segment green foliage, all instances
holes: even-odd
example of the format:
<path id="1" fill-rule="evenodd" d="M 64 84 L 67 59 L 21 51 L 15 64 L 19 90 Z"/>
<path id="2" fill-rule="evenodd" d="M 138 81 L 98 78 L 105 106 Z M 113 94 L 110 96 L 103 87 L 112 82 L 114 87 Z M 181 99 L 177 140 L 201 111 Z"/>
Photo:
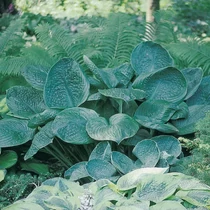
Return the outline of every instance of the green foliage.
<path id="1" fill-rule="evenodd" d="M 129 208 L 133 210 L 140 209 L 148 210 L 151 209 L 159 209 L 163 207 L 165 209 L 190 209 L 199 208 L 208 209 L 210 202 L 210 187 L 202 183 L 198 180 L 192 177 L 177 173 L 167 174 L 162 174 L 165 172 L 161 169 L 146 168 L 133 171 L 121 177 L 115 184 L 106 179 L 102 179 L 84 186 L 84 187 L 78 184 L 62 178 L 55 178 L 47 180 L 34 190 L 26 199 L 20 200 L 9 206 L 3 209 L 8 210 L 17 208 L 20 209 L 30 205 L 30 208 L 43 209 L 49 208 L 56 209 L 91 209 L 99 210 L 107 208 L 112 209 L 125 209 Z M 43 192 L 45 196 L 43 198 Z"/>

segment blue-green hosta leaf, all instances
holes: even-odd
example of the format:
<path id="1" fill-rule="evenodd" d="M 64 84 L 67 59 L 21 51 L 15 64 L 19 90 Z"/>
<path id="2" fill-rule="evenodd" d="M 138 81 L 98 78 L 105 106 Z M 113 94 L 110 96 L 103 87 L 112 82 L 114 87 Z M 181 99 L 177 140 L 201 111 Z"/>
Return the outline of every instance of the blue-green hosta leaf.
<path id="1" fill-rule="evenodd" d="M 76 108 L 69 108 L 64 110 L 58 114 L 53 122 L 52 129 L 53 129 L 53 133 L 57 136 L 62 140 L 68 143 L 77 144 L 87 144 L 92 142 L 93 141 L 88 135 L 86 131 L 86 126 L 87 120 L 95 119 L 98 115 L 94 110 L 78 107 L 74 107 Z"/>
<path id="2" fill-rule="evenodd" d="M 199 105 L 210 105 L 210 76 L 207 76 L 203 78 L 199 87 L 193 96 L 188 99 L 186 103 L 187 103 L 188 106 Z"/>
<path id="3" fill-rule="evenodd" d="M 150 140 L 144 140 L 142 141 L 141 141 L 135 146 L 133 150 L 133 154 L 143 163 L 143 167 L 154 167 L 157 163 L 160 157 L 160 153 L 159 149 L 157 145 L 154 141 Z"/>
<path id="4" fill-rule="evenodd" d="M 196 131 L 196 126 L 197 122 L 205 117 L 207 112 L 210 111 L 210 105 L 192 105 L 194 106 L 189 106 L 189 112 L 188 117 L 184 119 L 180 119 L 172 121 L 172 124 L 179 130 L 178 135 L 184 135 L 188 134 L 193 133 Z"/>
<path id="5" fill-rule="evenodd" d="M 93 101 L 104 100 L 105 98 L 103 95 L 98 92 L 96 93 L 95 93 L 89 96 L 87 100 L 88 101 Z"/>
<path id="6" fill-rule="evenodd" d="M 112 88 L 111 89 L 107 89 L 99 90 L 101 89 L 97 90 L 103 95 L 107 97 L 109 97 L 122 100 L 126 102 L 128 102 L 130 101 L 143 99 L 145 95 L 144 93 L 145 92 L 138 89 L 134 89 L 118 88 Z"/>
<path id="7" fill-rule="evenodd" d="M 133 51 L 131 55 L 131 64 L 135 71 L 137 75 L 143 74 L 147 72 L 155 72 L 160 69 L 173 65 L 173 61 L 170 55 L 169 54 L 161 45 L 149 41 L 147 42 L 143 42 L 138 45 L 137 46 Z"/>
<path id="8" fill-rule="evenodd" d="M 178 197 L 196 206 L 206 206 L 204 207 L 210 206 L 210 190 L 197 190 L 183 191 L 181 190 L 177 192 L 176 195 Z"/>
<path id="9" fill-rule="evenodd" d="M 53 132 L 52 131 L 52 125 L 53 121 L 49 122 L 46 125 L 42 127 L 38 133 L 36 133 L 33 139 L 30 147 L 26 154 L 25 153 L 24 160 L 26 160 L 32 157 L 41 149 L 45 147 L 51 143 L 53 142 L 54 136 Z"/>
<path id="10" fill-rule="evenodd" d="M 135 188 L 141 183 L 143 179 L 149 175 L 154 174 L 153 176 L 155 177 L 157 174 L 161 174 L 161 176 L 163 176 L 162 174 L 166 172 L 169 169 L 167 168 L 140 168 L 128 173 L 129 174 L 124 175 L 118 179 L 117 184 L 118 189 L 124 191 Z"/>
<path id="11" fill-rule="evenodd" d="M 42 92 L 31 87 L 17 86 L 15 86 L 7 90 L 6 98 L 8 107 L 13 114 L 18 116 L 27 118 L 27 119 L 36 114 L 39 113 L 43 112 L 46 108 L 46 107 L 43 100 L 43 94 Z"/>
<path id="12" fill-rule="evenodd" d="M 89 157 L 89 160 L 96 159 L 100 159 L 110 162 L 111 158 L 112 150 L 111 152 L 111 147 L 108 141 L 103 141 L 105 142 L 99 142 L 96 146 L 91 153 Z"/>
<path id="13" fill-rule="evenodd" d="M 6 174 L 6 170 L 4 170 L 0 169 L 0 182 L 3 181 Z"/>
<path id="14" fill-rule="evenodd" d="M 86 129 L 90 137 L 96 140 L 109 140 L 117 142 L 118 144 L 123 140 L 130 137 L 134 136 L 137 132 L 139 128 L 138 124 L 134 119 L 129 116 L 125 114 L 115 114 L 107 121 L 105 118 L 101 117 L 93 118 L 87 121 Z"/>
<path id="15" fill-rule="evenodd" d="M 138 123 L 139 122 L 142 125 L 146 127 L 154 129 L 168 133 L 172 133 L 177 132 L 177 129 L 174 127 L 167 124 L 165 124 L 171 117 L 174 114 L 175 110 L 175 109 L 169 102 L 161 100 L 147 100 L 140 105 L 136 111 L 134 117 Z"/>
<path id="16" fill-rule="evenodd" d="M 185 79 L 183 75 L 180 71 L 175 68 L 171 67 L 168 67 L 151 74 L 143 80 L 141 85 L 137 87 L 133 86 L 142 90 L 145 91 L 145 95 L 146 99 L 161 100 L 163 100 L 171 102 L 178 102 L 182 100 L 183 100 L 186 95 L 187 91 L 187 84 Z"/>
<path id="17" fill-rule="evenodd" d="M 181 153 L 181 145 L 177 138 L 174 137 L 169 135 L 161 135 L 159 136 L 153 137 L 151 140 L 155 141 L 160 151 L 161 152 L 165 151 L 166 152 L 169 154 L 175 156 L 173 157 L 178 157 Z"/>
<path id="18" fill-rule="evenodd" d="M 4 119 L 0 120 L 0 148 L 9 147 L 15 146 L 23 144 L 32 139 L 34 135 L 35 129 L 32 129 L 27 126 L 28 122 L 27 120 L 16 119 L 12 119 Z"/>
<path id="19" fill-rule="evenodd" d="M 185 100 L 186 100 L 192 96 L 197 90 L 199 87 L 202 80 L 203 74 L 203 70 L 202 72 L 201 68 L 186 68 L 188 69 L 184 69 L 181 71 L 185 78 L 187 82 L 187 95 L 185 96 Z"/>
<path id="20" fill-rule="evenodd" d="M 23 69 L 22 74 L 28 83 L 34 88 L 39 90 L 43 90 L 44 88 L 45 82 L 46 82 L 48 67 L 46 67 L 39 65 L 30 65 Z"/>
<path id="21" fill-rule="evenodd" d="M 113 88 L 117 86 L 119 82 L 112 69 L 108 69 L 106 70 L 100 69 L 100 71 L 99 72 L 102 78 L 104 83 L 105 83 L 108 88 Z"/>
<path id="22" fill-rule="evenodd" d="M 89 174 L 92 178 L 96 180 L 103 179 L 108 179 L 115 175 L 117 171 L 116 170 L 114 166 L 110 163 L 104 160 L 98 159 L 94 159 L 87 162 L 86 168 Z"/>
<path id="23" fill-rule="evenodd" d="M 63 109 L 71 107 L 76 107 L 80 105 L 84 102 L 85 102 L 89 94 L 89 87 L 90 85 L 86 77 L 80 67 L 78 63 L 73 60 L 69 58 L 63 58 L 54 65 L 50 70 L 47 77 L 46 82 L 44 89 L 44 98 L 45 102 L 48 107 L 53 108 Z"/>
<path id="24" fill-rule="evenodd" d="M 0 170 L 2 169 L 6 169 L 11 167 L 16 164 L 16 163 L 18 159 L 18 157 L 16 152 L 11 150 L 4 150 L 0 155 Z"/>
<path id="25" fill-rule="evenodd" d="M 83 161 L 78 163 L 77 163 L 72 166 L 67 170 L 65 171 L 64 176 L 65 178 L 69 178 L 70 181 L 76 181 L 82 178 L 90 176 L 89 175 L 86 169 L 86 167 L 87 161 Z"/>
<path id="26" fill-rule="evenodd" d="M 150 210 L 161 210 L 159 209 L 166 210 L 187 210 L 183 205 L 176 201 L 164 200 L 166 201 L 163 201 L 159 203 L 157 203 L 157 204 L 150 207 Z"/>
<path id="27" fill-rule="evenodd" d="M 39 113 L 35 115 L 32 117 L 31 118 L 28 123 L 28 126 L 32 128 L 36 128 L 38 126 L 43 125 L 52 120 L 53 120 L 60 111 L 61 110 L 51 109 L 47 109 L 45 110 L 41 113 Z"/>
<path id="28" fill-rule="evenodd" d="M 177 181 L 175 178 L 169 175 L 165 174 L 166 175 L 156 174 L 155 176 L 153 175 L 149 175 L 147 176 L 142 179 L 140 184 L 138 185 L 136 190 L 134 194 L 133 194 L 138 200 L 143 201 L 151 201 L 156 203 L 160 202 L 174 194 L 178 186 Z"/>
<path id="29" fill-rule="evenodd" d="M 184 102 L 180 103 L 176 108 L 177 109 L 176 111 L 171 118 L 171 120 L 175 120 L 181 118 L 186 118 L 188 116 L 189 110 L 188 105 Z"/>
<path id="30" fill-rule="evenodd" d="M 15 203 L 4 208 L 4 210 L 16 210 L 14 209 L 23 210 L 29 209 L 34 210 L 45 210 L 45 208 L 44 208 L 40 205 L 33 202 L 35 201 L 29 201 L 22 200 L 15 202 Z"/>
<path id="31" fill-rule="evenodd" d="M 124 174 L 126 174 L 135 169 L 135 166 L 132 160 L 128 157 L 122 153 L 114 151 L 113 153 L 112 151 L 111 162 L 118 170 Z"/>

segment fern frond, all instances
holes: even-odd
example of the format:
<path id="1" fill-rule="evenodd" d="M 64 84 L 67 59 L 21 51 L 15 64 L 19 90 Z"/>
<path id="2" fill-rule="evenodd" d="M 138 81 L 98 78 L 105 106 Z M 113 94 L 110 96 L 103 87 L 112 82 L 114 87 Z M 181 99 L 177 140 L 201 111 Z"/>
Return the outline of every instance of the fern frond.
<path id="1" fill-rule="evenodd" d="M 186 67 L 192 66 L 195 67 L 195 66 L 203 68 L 204 74 L 210 74 L 210 53 L 209 55 L 210 49 L 210 43 L 207 43 L 201 40 L 195 39 L 188 39 L 188 40 L 176 43 L 171 43 L 173 44 L 168 45 L 168 49 L 172 56 L 176 58 L 178 58 L 179 61 L 184 62 L 186 63 Z"/>

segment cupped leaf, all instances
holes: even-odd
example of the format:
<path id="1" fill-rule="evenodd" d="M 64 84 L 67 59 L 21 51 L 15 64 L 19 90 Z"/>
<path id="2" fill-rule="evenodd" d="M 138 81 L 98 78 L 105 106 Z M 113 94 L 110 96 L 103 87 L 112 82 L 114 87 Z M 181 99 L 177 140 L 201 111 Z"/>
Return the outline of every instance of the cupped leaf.
<path id="1" fill-rule="evenodd" d="M 36 114 L 39 113 L 43 112 L 46 108 L 46 107 L 43 100 L 43 94 L 42 92 L 31 87 L 17 86 L 15 86 L 7 90 L 6 98 L 8 107 L 13 114 L 22 117 L 27 118 L 27 119 Z"/>
<path id="2" fill-rule="evenodd" d="M 176 111 L 171 118 L 171 120 L 175 120 L 181 118 L 186 118 L 188 116 L 189 110 L 188 105 L 184 102 L 180 103 L 176 108 Z"/>
<path id="3" fill-rule="evenodd" d="M 0 148 L 9 147 L 15 146 L 23 144 L 32 139 L 34 135 L 35 129 L 32 129 L 27 126 L 28 122 L 27 120 L 15 119 L 9 118 L 11 119 L 4 119 L 0 120 Z"/>
<path id="4" fill-rule="evenodd" d="M 44 66 L 38 65 L 30 65 L 23 69 L 22 74 L 28 83 L 34 88 L 39 90 L 43 90 L 46 81 L 48 69 L 49 68 Z"/>
<path id="5" fill-rule="evenodd" d="M 149 175 L 145 177 L 142 179 L 140 184 L 138 185 L 136 190 L 134 194 L 133 194 L 138 200 L 143 201 L 151 201 L 156 203 L 160 202 L 174 194 L 178 186 L 177 181 L 175 178 L 166 174 L 164 175 L 159 174 L 155 175 Z"/>
<path id="6" fill-rule="evenodd" d="M 181 72 L 175 68 L 171 67 L 167 67 L 167 68 L 162 69 L 152 74 L 151 74 L 143 80 L 141 85 L 137 87 L 133 85 L 134 88 L 138 88 L 144 91 L 145 91 L 145 95 L 146 99 L 161 100 L 169 101 L 174 103 L 183 100 L 186 95 L 187 91 L 187 84 L 185 78 Z"/>
<path id="7" fill-rule="evenodd" d="M 68 143 L 77 144 L 87 144 L 92 142 L 92 140 L 89 136 L 86 131 L 86 124 L 88 120 L 95 119 L 98 115 L 96 112 L 90 109 L 83 108 L 79 107 L 74 107 L 76 108 L 69 108 L 64 110 L 58 114 L 53 122 L 52 129 L 54 134 L 60 138 L 62 140 Z"/>
<path id="8" fill-rule="evenodd" d="M 103 179 L 108 179 L 115 175 L 117 171 L 116 170 L 114 166 L 110 163 L 104 160 L 98 159 L 94 159 L 87 162 L 86 168 L 89 174 L 92 178 L 96 180 Z"/>
<path id="9" fill-rule="evenodd" d="M 123 191 L 135 188 L 139 184 L 143 181 L 142 180 L 150 174 L 161 174 L 165 173 L 168 169 L 169 168 L 140 168 L 128 173 L 129 174 L 124 175 L 118 179 L 117 184 L 118 189 Z"/>
<path id="10" fill-rule="evenodd" d="M 137 75 L 139 75 L 148 72 L 154 72 L 162 68 L 168 67 L 173 65 L 173 61 L 171 57 L 167 51 L 160 45 L 152 42 L 150 41 L 146 41 L 148 42 L 143 42 L 140 44 L 136 46 L 131 55 L 131 64 L 135 71 Z"/>
<path id="11" fill-rule="evenodd" d="M 18 159 L 17 153 L 14 151 L 10 150 L 7 150 L 3 151 L 0 155 L 0 170 L 2 169 L 6 169 L 11 167 L 16 164 L 16 163 Z"/>
<path id="12" fill-rule="evenodd" d="M 169 135 L 161 135 L 159 136 L 153 137 L 151 140 L 155 141 L 160 151 L 161 152 L 165 151 L 166 152 L 169 154 L 175 156 L 173 157 L 178 157 L 181 153 L 181 145 L 177 138 L 174 137 Z"/>
<path id="13" fill-rule="evenodd" d="M 86 167 L 87 161 L 83 161 L 78 163 L 77 163 L 72 166 L 67 170 L 65 171 L 64 176 L 65 178 L 69 178 L 70 181 L 76 181 L 82 178 L 90 176 L 89 175 L 86 169 Z"/>
<path id="14" fill-rule="evenodd" d="M 205 117 L 207 112 L 210 111 L 210 105 L 192 105 L 194 106 L 189 106 L 189 112 L 188 117 L 184 119 L 180 119 L 172 121 L 172 124 L 179 130 L 178 135 L 184 135 L 188 134 L 193 133 L 196 131 L 196 126 L 197 122 Z"/>
<path id="15" fill-rule="evenodd" d="M 150 210 L 161 210 L 159 209 L 168 210 L 187 210 L 182 204 L 176 201 L 164 200 L 166 201 L 163 201 L 159 203 L 157 203 L 157 204 L 150 207 Z"/>
<path id="16" fill-rule="evenodd" d="M 73 60 L 69 58 L 63 58 L 54 65 L 50 70 L 47 76 L 46 83 L 44 89 L 44 98 L 45 102 L 48 107 L 53 108 L 63 109 L 71 107 L 76 107 L 80 105 L 84 102 L 85 102 L 89 94 L 89 87 L 90 85 L 86 77 L 80 67 L 78 63 Z"/>
<path id="17" fill-rule="evenodd" d="M 135 169 L 135 166 L 132 160 L 128 157 L 122 153 L 114 151 L 113 153 L 112 151 L 111 162 L 118 170 L 124 174 L 126 174 Z"/>
<path id="18" fill-rule="evenodd" d="M 202 80 L 203 74 L 203 72 L 201 68 L 186 68 L 188 69 L 184 69 L 181 71 L 185 78 L 187 82 L 187 95 L 185 96 L 185 100 L 186 100 L 192 96 L 197 90 L 199 87 Z"/>
<path id="19" fill-rule="evenodd" d="M 90 137 L 96 140 L 109 140 L 117 142 L 118 144 L 123 140 L 130 137 L 134 136 L 137 132 L 139 128 L 138 124 L 134 119 L 129 116 L 125 114 L 115 114 L 107 121 L 105 118 L 101 117 L 93 118 L 88 120 L 86 127 L 87 132 Z"/>
<path id="20" fill-rule="evenodd" d="M 24 160 L 26 160 L 30 158 L 36 154 L 39 150 L 45 147 L 51 143 L 53 142 L 54 135 L 52 131 L 52 125 L 53 121 L 49 122 L 44 126 L 42 127 L 38 133 L 36 133 L 32 141 L 32 143 L 29 149 L 25 155 L 24 158 Z"/>
<path id="21" fill-rule="evenodd" d="M 91 153 L 89 157 L 89 160 L 96 159 L 101 159 L 109 162 L 111 159 L 111 153 L 112 155 L 111 147 L 108 141 L 103 141 L 105 142 L 99 142 L 96 146 Z"/>
<path id="22" fill-rule="evenodd" d="M 144 91 L 138 89 L 134 89 L 118 88 L 113 88 L 109 89 L 105 89 L 101 90 L 99 89 L 100 94 L 104 95 L 104 96 L 113 98 L 118 99 L 120 99 L 127 102 L 135 100 L 139 100 L 144 98 L 145 94 L 144 95 Z"/>
<path id="23" fill-rule="evenodd" d="M 154 167 L 157 163 L 160 157 L 160 152 L 158 147 L 155 141 L 149 140 L 145 140 L 141 141 L 135 146 L 133 150 L 133 154 L 143 163 L 143 167 Z"/>

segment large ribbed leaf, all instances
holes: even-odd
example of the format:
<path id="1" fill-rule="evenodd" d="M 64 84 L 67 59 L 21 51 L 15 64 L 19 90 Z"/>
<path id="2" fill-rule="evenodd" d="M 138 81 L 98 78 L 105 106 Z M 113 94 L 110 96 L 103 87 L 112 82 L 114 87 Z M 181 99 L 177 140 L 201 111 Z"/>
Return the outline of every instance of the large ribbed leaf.
<path id="1" fill-rule="evenodd" d="M 187 84 L 185 78 L 181 72 L 175 68 L 171 67 L 168 67 L 151 74 L 144 79 L 140 84 L 136 84 L 134 80 L 133 88 L 138 88 L 144 91 L 145 91 L 146 96 L 144 96 L 148 99 L 165 100 L 171 102 L 177 102 L 182 100 L 186 96 L 187 90 Z"/>
<path id="2" fill-rule="evenodd" d="M 7 90 L 6 99 L 7 97 L 7 104 L 11 112 L 15 115 L 22 117 L 29 118 L 35 114 L 43 112 L 46 108 L 46 107 L 43 100 L 43 94 L 41 91 L 34 89 L 31 87 L 17 86 L 15 86 Z"/>
<path id="3" fill-rule="evenodd" d="M 158 174 L 156 175 L 149 175 L 145 177 L 141 180 L 141 184 L 137 186 L 137 188 L 134 194 L 133 194 L 138 200 L 145 201 L 151 201 L 156 203 L 160 202 L 169 197 L 175 192 L 178 186 L 177 181 L 175 178 L 169 175 L 165 174 L 165 175 Z"/>
<path id="4" fill-rule="evenodd" d="M 192 105 L 194 106 L 189 106 L 189 112 L 188 117 L 184 119 L 180 119 L 172 121 L 172 124 L 179 130 L 178 134 L 180 135 L 184 135 L 188 134 L 193 133 L 196 131 L 196 127 L 195 127 L 197 122 L 205 117 L 207 112 L 210 111 L 210 105 Z M 199 104 L 199 101 L 198 102 Z"/>
<path id="5" fill-rule="evenodd" d="M 39 65 L 29 65 L 31 66 L 27 66 L 22 72 L 22 74 L 26 80 L 30 85 L 36 89 L 41 90 L 45 89 L 44 88 L 45 82 L 46 82 L 48 67 L 46 67 Z"/>
<path id="6" fill-rule="evenodd" d="M 185 96 L 185 100 L 186 100 L 192 96 L 197 90 L 202 80 L 203 74 L 203 73 L 202 69 L 198 68 L 186 68 L 188 69 L 184 69 L 181 71 L 185 78 L 187 82 L 187 95 Z"/>
<path id="7" fill-rule="evenodd" d="M 143 42 L 136 47 L 133 51 L 131 57 L 131 63 L 137 75 L 143 74 L 149 72 L 154 72 L 162 68 L 168 67 L 173 65 L 173 61 L 168 52 L 162 47 L 158 44 L 149 41 L 147 42 Z"/>
<path id="8" fill-rule="evenodd" d="M 88 135 L 86 131 L 86 126 L 87 120 L 95 119 L 98 115 L 96 112 L 90 109 L 83 108 L 77 107 L 73 107 L 75 108 L 69 108 L 64 110 L 57 115 L 53 123 L 52 127 L 54 134 L 64 141 L 68 143 L 79 144 L 87 144 L 92 142 L 92 140 Z"/>
<path id="9" fill-rule="evenodd" d="M 109 140 L 117 142 L 118 144 L 124 139 L 134 136 L 137 132 L 139 128 L 138 124 L 134 119 L 129 116 L 125 114 L 116 114 L 111 117 L 108 122 L 105 118 L 101 117 L 93 118 L 87 121 L 86 129 L 90 137 L 96 140 Z"/>
<path id="10" fill-rule="evenodd" d="M 32 143 L 29 149 L 25 155 L 24 158 L 26 160 L 30 158 L 38 152 L 38 151 L 53 142 L 54 135 L 52 131 L 52 122 L 53 121 L 49 122 L 44 126 L 40 129 L 40 130 L 34 137 L 32 141 Z"/>
<path id="11" fill-rule="evenodd" d="M 50 70 L 47 77 L 46 83 L 44 89 L 44 98 L 45 102 L 48 107 L 53 108 L 64 109 L 70 107 L 74 107 L 78 106 L 84 102 L 87 98 L 89 93 L 89 83 L 78 63 L 73 60 L 69 58 L 64 58 L 57 62 Z"/>
<path id="12" fill-rule="evenodd" d="M 169 124 L 165 124 L 166 122 L 170 120 L 171 116 L 174 114 L 175 110 L 174 106 L 171 106 L 171 103 L 166 101 L 160 100 L 147 100 L 140 105 L 136 111 L 134 117 L 138 123 L 139 122 L 142 125 L 146 127 L 158 130 L 164 132 L 168 133 L 172 133 L 177 132 L 177 129 Z"/>
<path id="13" fill-rule="evenodd" d="M 15 146 L 23 144 L 32 139 L 35 131 L 35 129 L 32 129 L 27 126 L 28 122 L 29 121 L 18 119 L 4 119 L 0 120 L 0 148 L 9 147 Z"/>
<path id="14" fill-rule="evenodd" d="M 99 93 L 100 93 L 105 96 L 108 97 L 109 97 L 122 100 L 128 102 L 130 101 L 143 99 L 145 95 L 144 91 L 137 89 L 133 89 L 117 88 L 113 88 L 109 89 L 105 89 L 101 90 L 99 88 Z"/>
<path id="15" fill-rule="evenodd" d="M 18 157 L 16 152 L 11 150 L 4 150 L 0 155 L 0 170 L 2 169 L 6 169 L 11 167 L 16 164 L 16 163 L 18 159 Z"/>
<path id="16" fill-rule="evenodd" d="M 135 146 L 133 150 L 133 154 L 143 163 L 143 167 L 154 167 L 158 162 L 160 157 L 160 153 L 159 149 L 157 145 L 154 141 L 150 140 L 144 140 L 142 141 L 141 141 Z"/>

